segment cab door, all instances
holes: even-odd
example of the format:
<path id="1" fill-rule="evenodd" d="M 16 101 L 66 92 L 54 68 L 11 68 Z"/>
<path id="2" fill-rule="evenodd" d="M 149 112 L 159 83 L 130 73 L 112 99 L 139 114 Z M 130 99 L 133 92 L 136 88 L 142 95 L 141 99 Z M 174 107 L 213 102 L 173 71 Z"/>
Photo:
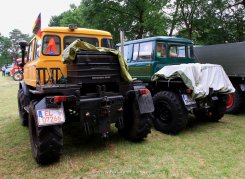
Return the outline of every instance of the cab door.
<path id="1" fill-rule="evenodd" d="M 133 49 L 132 58 L 129 64 L 129 72 L 132 76 L 133 77 L 143 81 L 147 82 L 151 81 L 151 77 L 153 74 L 153 43 L 152 41 L 148 41 L 148 42 L 137 43 L 133 44 Z"/>
<path id="2" fill-rule="evenodd" d="M 38 61 L 40 53 L 41 40 L 37 40 L 35 37 L 29 44 L 27 58 L 27 62 L 24 67 L 24 80 L 27 85 L 32 86 L 36 86 L 36 69 L 35 69 L 37 61 Z"/>
<path id="3" fill-rule="evenodd" d="M 168 64 L 167 51 L 167 44 L 163 41 L 157 41 L 153 44 L 155 44 L 154 59 L 154 65 L 153 69 L 154 73 L 155 73 L 161 69 Z"/>
<path id="4" fill-rule="evenodd" d="M 195 61 L 191 54 L 190 50 L 190 46 L 189 46 L 185 43 L 179 43 L 169 42 L 167 46 L 168 48 L 167 52 L 168 51 L 167 55 L 168 59 L 168 64 L 172 64 L 174 65 L 186 63 L 194 63 Z"/>

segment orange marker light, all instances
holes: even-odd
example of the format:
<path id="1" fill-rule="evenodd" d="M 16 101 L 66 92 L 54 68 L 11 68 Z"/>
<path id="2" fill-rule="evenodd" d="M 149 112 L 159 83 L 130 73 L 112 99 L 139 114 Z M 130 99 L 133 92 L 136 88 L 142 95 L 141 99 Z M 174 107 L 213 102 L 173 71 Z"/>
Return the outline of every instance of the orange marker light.
<path id="1" fill-rule="evenodd" d="M 57 103 L 63 102 L 67 100 L 67 96 L 54 96 L 54 102 Z"/>
<path id="2" fill-rule="evenodd" d="M 140 89 L 139 92 L 141 95 L 146 94 L 150 93 L 149 92 L 149 90 L 147 89 Z"/>

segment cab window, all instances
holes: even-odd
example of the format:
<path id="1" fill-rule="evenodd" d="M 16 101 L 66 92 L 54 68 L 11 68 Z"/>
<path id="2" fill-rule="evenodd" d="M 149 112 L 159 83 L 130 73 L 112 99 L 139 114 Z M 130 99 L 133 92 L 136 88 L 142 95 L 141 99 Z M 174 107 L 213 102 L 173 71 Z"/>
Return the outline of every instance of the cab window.
<path id="1" fill-rule="evenodd" d="M 126 61 L 130 61 L 132 57 L 133 44 L 132 46 L 132 44 L 128 45 L 125 45 L 124 48 L 124 52 L 123 56 Z M 119 45 L 118 50 L 121 51 L 121 47 Z"/>
<path id="2" fill-rule="evenodd" d="M 101 41 L 101 43 L 102 47 L 111 48 L 115 47 L 114 46 L 112 40 L 113 39 L 103 38 Z"/>
<path id="3" fill-rule="evenodd" d="M 73 42 L 78 39 L 81 39 L 79 40 L 84 41 L 93 45 L 97 47 L 99 46 L 99 43 L 97 38 L 88 37 L 74 36 L 68 36 L 64 37 L 64 49 L 68 46 Z"/>
<path id="4" fill-rule="evenodd" d="M 133 47 L 133 61 L 136 61 L 138 59 L 139 45 L 140 44 L 134 44 Z"/>
<path id="5" fill-rule="evenodd" d="M 170 58 L 187 58 L 186 49 L 186 45 L 184 44 L 169 44 L 169 49 L 168 47 L 169 51 L 168 49 L 168 54 Z"/>
<path id="6" fill-rule="evenodd" d="M 51 56 L 55 56 L 60 55 L 60 38 L 58 36 L 52 35 L 48 35 L 44 36 L 43 40 L 43 44 L 42 53 L 45 55 Z"/>
<path id="7" fill-rule="evenodd" d="M 34 59 L 38 59 L 40 55 L 41 50 L 40 52 L 41 46 L 41 39 L 37 40 L 36 38 L 35 43 L 35 48 L 34 55 Z"/>
<path id="8" fill-rule="evenodd" d="M 33 50 L 35 41 L 33 40 L 32 40 L 29 45 L 28 52 L 28 61 L 32 61 L 33 59 Z"/>
<path id="9" fill-rule="evenodd" d="M 146 42 L 144 43 L 140 43 L 139 53 L 138 60 L 147 61 L 151 60 L 152 58 L 152 53 L 153 49 L 152 46 L 152 42 Z"/>

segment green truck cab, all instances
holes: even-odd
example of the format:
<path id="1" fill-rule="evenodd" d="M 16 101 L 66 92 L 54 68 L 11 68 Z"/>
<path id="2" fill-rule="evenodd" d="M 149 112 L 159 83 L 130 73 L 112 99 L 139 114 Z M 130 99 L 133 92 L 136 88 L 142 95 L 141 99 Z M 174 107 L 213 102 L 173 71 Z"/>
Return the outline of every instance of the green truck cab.
<path id="1" fill-rule="evenodd" d="M 166 65 L 172 65 L 184 63 L 194 63 L 195 61 L 193 50 L 193 45 L 191 40 L 183 38 L 179 38 L 160 36 L 156 36 L 158 37 L 153 37 L 142 39 L 130 41 L 124 43 L 124 58 L 127 60 L 130 74 L 138 79 L 143 81 L 150 82 L 152 75 Z M 117 47 L 121 50 L 121 48 L 118 43 Z"/>
<path id="2" fill-rule="evenodd" d="M 156 129 L 165 133 L 176 134 L 185 128 L 188 122 L 188 114 L 190 113 L 194 114 L 197 118 L 203 118 L 209 121 L 217 121 L 221 119 L 225 112 L 225 107 L 227 98 L 227 94 L 215 90 L 209 86 L 206 89 L 208 95 L 198 99 L 193 97 L 194 95 L 195 89 L 187 85 L 182 77 L 178 76 L 173 78 L 161 78 L 154 80 L 153 78 L 158 71 L 164 68 L 169 68 L 181 69 L 185 65 L 190 69 L 187 73 L 191 72 L 193 77 L 201 74 L 202 73 L 195 74 L 197 68 L 205 71 L 209 66 L 205 64 L 199 64 L 194 57 L 193 44 L 191 40 L 183 38 L 159 36 L 153 37 L 129 41 L 116 45 L 118 50 L 122 52 L 124 58 L 127 62 L 129 67 L 129 71 L 132 76 L 138 80 L 143 81 L 151 92 L 152 94 L 155 108 L 153 122 Z M 212 76 L 208 73 L 205 73 L 208 80 Z M 213 65 L 216 68 L 220 68 L 223 70 L 221 66 Z M 212 78 L 217 78 L 213 74 Z"/>

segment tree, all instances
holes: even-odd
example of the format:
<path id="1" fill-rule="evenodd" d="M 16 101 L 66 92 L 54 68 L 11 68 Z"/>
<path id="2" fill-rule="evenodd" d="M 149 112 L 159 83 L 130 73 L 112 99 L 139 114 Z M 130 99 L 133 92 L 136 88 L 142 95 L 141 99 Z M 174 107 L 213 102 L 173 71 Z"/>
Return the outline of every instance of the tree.
<path id="1" fill-rule="evenodd" d="M 175 0 L 177 1 L 173 2 L 173 5 L 171 1 L 170 4 L 166 7 L 171 9 L 172 8 L 174 9 L 173 13 L 170 14 L 170 21 L 169 19 L 170 23 L 169 22 L 170 26 L 169 24 L 170 27 L 169 34 L 167 35 L 172 36 L 175 29 L 176 23 L 177 25 L 178 17 L 177 19 L 178 15 L 179 8 L 180 2 L 180 0 Z"/>
<path id="2" fill-rule="evenodd" d="M 84 16 L 88 23 L 91 18 L 90 23 L 94 28 L 98 28 L 107 30 L 112 32 L 115 41 L 118 42 L 119 40 L 119 31 L 124 29 L 125 33 L 125 37 L 129 40 L 142 38 L 151 36 L 160 35 L 166 35 L 166 20 L 163 13 L 162 9 L 166 3 L 166 1 L 160 0 L 112 0 L 108 1 L 90 0 L 84 0 Z"/>
<path id="3" fill-rule="evenodd" d="M 70 10 L 64 12 L 57 16 L 52 16 L 50 22 L 49 21 L 49 26 L 68 26 L 70 24 L 76 24 L 80 27 L 82 27 L 84 26 L 84 22 L 82 14 L 83 8 L 83 6 L 81 5 L 77 7 L 76 5 L 72 4 L 70 6 Z"/>
<path id="4" fill-rule="evenodd" d="M 245 13 L 243 4 L 237 4 L 235 0 L 223 1 L 225 0 L 217 0 L 215 1 L 209 1 L 209 5 L 204 8 L 202 8 L 205 13 L 201 16 L 203 17 L 196 26 L 198 27 L 197 30 L 200 36 L 196 37 L 197 41 L 200 41 L 205 44 L 213 44 L 231 42 L 237 42 L 245 40 L 245 28 L 244 24 L 245 22 L 244 15 Z"/>
<path id="5" fill-rule="evenodd" d="M 18 43 L 20 39 L 22 39 L 28 41 L 30 40 L 30 38 L 28 34 L 25 34 L 21 33 L 21 31 L 17 29 L 13 29 L 15 30 L 11 30 L 13 31 L 9 33 L 9 39 L 11 43 L 10 48 L 9 47 L 8 51 L 12 59 L 15 60 L 18 58 L 19 50 L 20 48 Z"/>
<path id="6" fill-rule="evenodd" d="M 2 66 L 4 64 L 8 64 L 12 62 L 11 56 L 8 50 L 11 46 L 11 42 L 9 38 L 2 36 L 0 36 L 0 66 Z"/>
<path id="7" fill-rule="evenodd" d="M 171 10 L 170 16 L 170 22 L 169 26 L 170 28 L 169 35 L 172 35 L 175 30 L 177 36 L 186 37 L 192 39 L 195 43 L 200 44 L 213 44 L 229 42 L 236 42 L 245 40 L 244 34 L 245 32 L 244 20 L 245 22 L 244 13 L 245 15 L 243 1 L 231 0 L 180 0 L 170 1 L 169 6 Z"/>
<path id="8" fill-rule="evenodd" d="M 76 23 L 78 26 L 83 27 L 105 30 L 111 32 L 113 36 L 114 42 L 119 42 L 119 31 L 124 29 L 126 39 L 130 40 L 160 35 L 166 35 L 168 30 L 168 36 L 175 35 L 192 39 L 196 44 L 214 44 L 227 42 L 236 42 L 245 40 L 245 0 L 162 0 L 83 0 L 78 7 L 74 6 L 69 10 L 51 19 L 50 25 L 66 26 L 71 23 Z"/>
<path id="9" fill-rule="evenodd" d="M 0 36 L 0 59 L 1 59 L 0 63 L 3 64 L 7 64 L 12 63 L 18 58 L 19 52 L 19 46 L 18 44 L 19 40 L 23 39 L 24 40 L 29 41 L 30 39 L 29 35 L 25 34 L 22 34 L 20 30 L 16 29 L 15 29 L 9 33 L 9 37 Z"/>
<path id="10" fill-rule="evenodd" d="M 58 16 L 52 18 L 50 25 L 58 24 L 63 26 L 75 21 L 71 19 L 74 17 L 77 17 L 73 19 L 81 19 L 76 23 L 81 27 L 94 28 L 108 31 L 112 33 L 115 42 L 119 42 L 119 31 L 124 29 L 126 38 L 130 40 L 140 38 L 158 35 L 166 35 L 166 19 L 162 10 L 167 1 L 163 0 L 106 0 L 83 0 L 79 6 L 72 10 L 67 11 Z"/>
<path id="11" fill-rule="evenodd" d="M 207 0 L 177 0 L 173 2 L 171 1 L 170 0 L 168 7 L 170 7 L 172 9 L 172 13 L 170 15 L 170 28 L 169 35 L 172 36 L 175 29 L 178 31 L 178 34 L 188 38 L 192 39 L 194 30 L 195 28 L 195 21 L 199 16 L 201 9 L 201 5 L 207 3 Z"/>

